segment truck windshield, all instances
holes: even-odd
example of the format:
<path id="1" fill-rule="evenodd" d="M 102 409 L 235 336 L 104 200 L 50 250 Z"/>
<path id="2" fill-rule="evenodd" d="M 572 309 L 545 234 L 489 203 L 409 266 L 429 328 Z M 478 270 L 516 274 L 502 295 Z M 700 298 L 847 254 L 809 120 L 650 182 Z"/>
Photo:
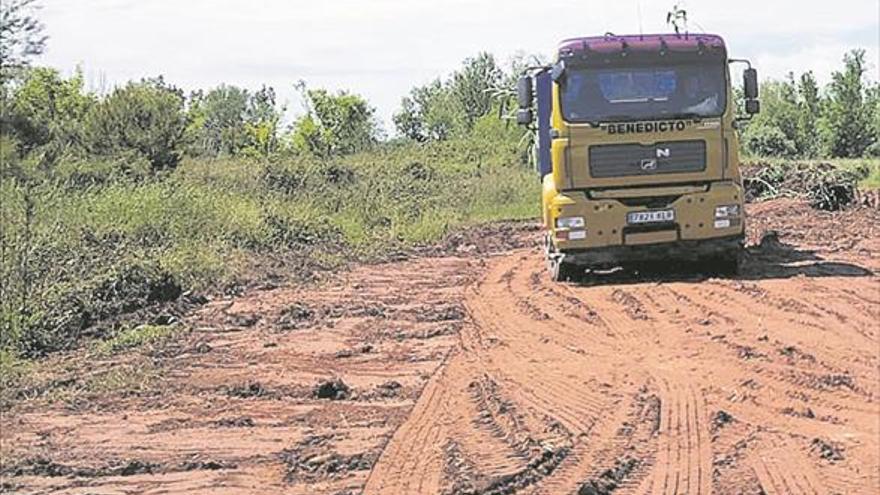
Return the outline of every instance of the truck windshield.
<path id="1" fill-rule="evenodd" d="M 565 120 L 572 122 L 602 122 L 640 119 L 645 120 L 668 118 L 709 117 L 719 117 L 726 109 L 726 80 L 723 66 L 712 64 L 689 64 L 685 65 L 624 68 L 568 68 L 562 87 L 562 109 Z"/>

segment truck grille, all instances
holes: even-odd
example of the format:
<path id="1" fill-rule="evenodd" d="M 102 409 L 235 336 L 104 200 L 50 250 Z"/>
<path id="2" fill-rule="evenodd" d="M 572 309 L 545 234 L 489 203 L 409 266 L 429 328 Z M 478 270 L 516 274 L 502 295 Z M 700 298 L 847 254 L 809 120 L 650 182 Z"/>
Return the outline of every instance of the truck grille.
<path id="1" fill-rule="evenodd" d="M 700 172 L 706 169 L 706 145 L 704 140 L 663 142 L 652 145 L 623 144 L 594 145 L 589 148 L 589 165 L 591 176 L 597 178 Z"/>

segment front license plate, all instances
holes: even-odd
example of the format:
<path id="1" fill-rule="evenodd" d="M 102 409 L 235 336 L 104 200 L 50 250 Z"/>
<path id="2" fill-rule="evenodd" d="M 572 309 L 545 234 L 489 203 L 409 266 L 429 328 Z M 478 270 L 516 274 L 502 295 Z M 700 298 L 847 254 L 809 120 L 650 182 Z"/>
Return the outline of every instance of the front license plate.
<path id="1" fill-rule="evenodd" d="M 644 211 L 638 212 L 628 212 L 627 219 L 628 224 L 666 223 L 673 222 L 675 218 L 674 211 L 672 208 L 667 210 Z"/>

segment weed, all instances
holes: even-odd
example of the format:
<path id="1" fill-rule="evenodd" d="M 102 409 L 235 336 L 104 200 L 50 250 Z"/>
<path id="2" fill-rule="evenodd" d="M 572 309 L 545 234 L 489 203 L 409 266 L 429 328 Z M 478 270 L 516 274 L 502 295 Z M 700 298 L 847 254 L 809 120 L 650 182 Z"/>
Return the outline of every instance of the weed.
<path id="1" fill-rule="evenodd" d="M 5 200 L 0 225 L 0 282 L 0 347 L 17 356 L 36 357 L 79 346 L 85 339 L 103 335 L 95 325 L 171 300 L 188 290 L 226 291 L 245 284 L 269 280 L 310 278 L 315 269 L 336 267 L 351 260 L 374 260 L 413 245 L 429 244 L 442 238 L 453 229 L 484 222 L 532 217 L 537 214 L 540 185 L 534 173 L 520 163 L 519 150 L 508 142 L 509 129 L 480 126 L 475 136 L 442 142 L 383 145 L 367 152 L 325 160 L 280 155 L 270 160 L 187 158 L 173 170 L 153 171 L 141 157 L 61 158 L 52 168 L 17 167 L 15 174 L 0 174 L 0 192 Z M 97 345 L 110 354 L 150 330 L 130 331 Z"/>
<path id="2" fill-rule="evenodd" d="M 158 326 L 152 325 L 143 325 L 124 330 L 111 338 L 100 342 L 96 346 L 96 351 L 99 356 L 109 356 L 116 353 L 127 350 L 161 342 L 173 336 L 181 331 L 181 327 L 177 325 Z"/>

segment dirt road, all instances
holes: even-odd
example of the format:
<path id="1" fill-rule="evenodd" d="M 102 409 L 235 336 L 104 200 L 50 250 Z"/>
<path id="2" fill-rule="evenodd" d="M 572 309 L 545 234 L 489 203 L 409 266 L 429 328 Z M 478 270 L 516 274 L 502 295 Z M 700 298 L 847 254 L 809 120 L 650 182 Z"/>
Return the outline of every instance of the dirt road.
<path id="1" fill-rule="evenodd" d="M 317 287 L 274 289 L 211 303 L 190 320 L 196 329 L 181 340 L 143 353 L 90 364 L 96 374 L 148 361 L 156 378 L 137 388 L 106 393 L 81 391 L 74 401 L 36 393 L 3 416 L 3 488 L 22 493 L 165 493 L 568 494 L 646 493 L 669 494 L 871 494 L 880 491 L 880 245 L 880 214 L 873 209 L 821 214 L 800 203 L 777 201 L 750 206 L 752 240 L 771 229 L 780 233 L 751 248 L 744 275 L 732 279 L 652 273 L 635 277 L 625 273 L 584 284 L 549 283 L 531 229 L 506 230 L 454 240 L 455 249 L 389 265 L 362 267 Z"/>

